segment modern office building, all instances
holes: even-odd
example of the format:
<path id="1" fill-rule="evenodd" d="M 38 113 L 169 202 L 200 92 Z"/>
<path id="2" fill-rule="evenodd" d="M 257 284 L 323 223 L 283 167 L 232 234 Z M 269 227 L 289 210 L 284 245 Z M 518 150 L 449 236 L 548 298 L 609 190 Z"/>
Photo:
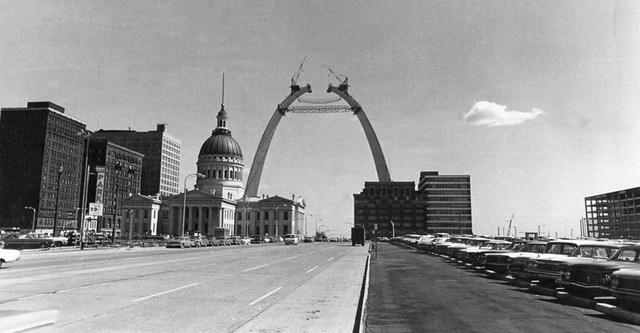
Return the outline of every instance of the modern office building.
<path id="1" fill-rule="evenodd" d="M 112 235 L 115 228 L 116 237 L 120 234 L 124 215 L 122 201 L 127 198 L 140 192 L 142 167 L 144 155 L 138 152 L 116 144 L 107 139 L 98 139 L 92 138 L 89 142 L 89 149 L 88 162 L 91 173 L 88 184 L 88 202 L 102 204 L 102 216 L 97 218 L 97 231 Z"/>
<path id="2" fill-rule="evenodd" d="M 441 175 L 436 171 L 426 171 L 420 173 L 420 177 L 418 189 L 418 193 L 421 194 L 426 206 L 426 214 L 425 219 L 429 233 L 443 232 L 453 234 L 472 234 L 471 184 L 469 175 Z"/>
<path id="3" fill-rule="evenodd" d="M 583 229 L 582 233 L 588 237 L 611 238 L 640 239 L 640 187 L 639 187 L 590 196 L 585 198 L 585 211 L 586 217 L 583 221 Z"/>
<path id="4" fill-rule="evenodd" d="M 98 138 L 105 138 L 114 143 L 119 145 L 144 154 L 140 193 L 144 195 L 149 195 L 153 196 L 157 195 L 164 196 L 174 195 L 180 192 L 180 173 L 181 141 L 167 133 L 167 128 L 166 124 L 158 124 L 155 131 L 140 132 L 131 130 L 100 130 L 93 133 L 91 139 Z"/>
<path id="5" fill-rule="evenodd" d="M 453 234 L 472 234 L 470 175 L 440 175 L 435 171 L 429 171 L 420 173 L 418 189 L 415 188 L 415 182 L 366 182 L 362 192 L 354 195 L 354 224 L 364 226 L 369 238 L 377 227 L 377 235 L 389 237 L 407 234 L 430 234 L 442 232 Z"/>
<path id="6" fill-rule="evenodd" d="M 53 232 L 55 223 L 57 231 L 76 228 L 80 217 L 77 208 L 81 206 L 81 182 L 83 170 L 84 139 L 77 134 L 85 130 L 86 124 L 67 115 L 64 108 L 51 102 L 28 102 L 27 107 L 9 108 L 2 108 L 0 116 L 0 227 L 19 227 L 23 229 L 37 229 L 42 232 Z"/>

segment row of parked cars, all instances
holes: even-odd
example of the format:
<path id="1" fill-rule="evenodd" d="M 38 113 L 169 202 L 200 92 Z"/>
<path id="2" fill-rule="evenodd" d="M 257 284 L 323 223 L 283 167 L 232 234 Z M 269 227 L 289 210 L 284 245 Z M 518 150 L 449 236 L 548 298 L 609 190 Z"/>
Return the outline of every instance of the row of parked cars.
<path id="1" fill-rule="evenodd" d="M 251 243 L 251 239 L 246 237 L 234 236 L 229 236 L 218 238 L 209 238 L 202 236 L 191 237 L 185 236 L 178 236 L 170 239 L 166 242 L 165 247 L 168 248 L 184 248 L 199 247 L 220 246 L 243 245 L 247 245 Z"/>
<path id="2" fill-rule="evenodd" d="M 598 239 L 567 239 L 527 240 L 506 238 L 498 239 L 485 237 L 465 236 L 427 235 L 394 239 L 390 241 L 413 247 L 418 251 L 440 256 L 455 262 L 485 273 L 490 278 L 507 280 L 520 286 L 530 287 L 535 286 L 547 288 L 554 291 L 554 295 L 567 294 L 583 299 L 593 300 L 595 298 L 616 304 L 640 312 L 640 243 L 635 241 Z"/>

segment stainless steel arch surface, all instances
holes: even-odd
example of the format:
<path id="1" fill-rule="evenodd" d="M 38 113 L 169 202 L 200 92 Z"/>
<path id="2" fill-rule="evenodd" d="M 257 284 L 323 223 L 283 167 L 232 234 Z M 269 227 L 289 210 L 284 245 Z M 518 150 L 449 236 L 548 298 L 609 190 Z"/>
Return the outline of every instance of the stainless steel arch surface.
<path id="1" fill-rule="evenodd" d="M 372 153 L 379 181 L 391 181 L 390 175 L 384 156 L 382 149 L 372 126 L 358 102 L 351 96 L 347 93 L 346 85 L 337 87 L 330 85 L 328 91 L 328 92 L 332 92 L 339 96 L 349 104 L 358 118 L 364 131 Z"/>
<path id="2" fill-rule="evenodd" d="M 292 86 L 292 92 L 278 107 L 271 118 L 263 134 L 255 155 L 247 182 L 245 193 L 245 197 L 257 197 L 258 189 L 263 168 L 265 162 L 269 147 L 278 124 L 290 105 L 299 97 L 308 92 L 311 92 L 311 88 L 308 84 L 305 88 L 300 88 L 296 86 Z M 346 87 L 341 85 L 339 88 L 329 86 L 328 92 L 332 92 L 344 99 L 349 105 L 359 120 L 364 131 L 373 155 L 375 165 L 379 181 L 391 181 L 390 176 L 381 147 L 372 126 L 361 107 L 348 93 Z"/>
<path id="3" fill-rule="evenodd" d="M 256 197 L 257 195 L 261 176 L 268 151 L 274 134 L 278 124 L 289 106 L 298 98 L 304 94 L 311 91 L 310 85 L 305 86 L 307 87 L 301 88 L 294 86 L 291 87 L 291 94 L 285 98 L 283 102 L 278 107 L 271 118 L 263 134 L 253 160 L 245 191 L 245 197 Z"/>

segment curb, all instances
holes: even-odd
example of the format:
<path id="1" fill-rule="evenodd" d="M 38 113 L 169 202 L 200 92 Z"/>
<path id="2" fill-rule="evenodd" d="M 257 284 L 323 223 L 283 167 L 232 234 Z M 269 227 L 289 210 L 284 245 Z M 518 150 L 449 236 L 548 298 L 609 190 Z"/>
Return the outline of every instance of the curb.
<path id="1" fill-rule="evenodd" d="M 360 302 L 359 300 L 358 308 L 353 329 L 353 333 L 364 333 L 365 331 L 366 315 L 366 311 L 365 311 L 368 298 L 369 281 L 370 269 L 370 261 L 371 255 L 369 254 L 367 258 L 365 269 L 365 273 L 363 279 L 363 285 L 361 289 Z"/>
<path id="2" fill-rule="evenodd" d="M 635 324 L 640 324 L 640 314 L 625 310 L 613 305 L 605 303 L 595 303 L 595 310 L 619 318 L 630 321 Z"/>

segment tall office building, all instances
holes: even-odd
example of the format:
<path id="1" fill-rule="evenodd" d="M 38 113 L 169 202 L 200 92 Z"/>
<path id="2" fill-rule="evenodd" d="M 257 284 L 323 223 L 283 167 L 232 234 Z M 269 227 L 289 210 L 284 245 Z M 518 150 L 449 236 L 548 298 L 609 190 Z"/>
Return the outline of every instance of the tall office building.
<path id="1" fill-rule="evenodd" d="M 50 102 L 29 102 L 26 108 L 2 108 L 0 118 L 0 227 L 19 227 L 23 229 L 32 229 L 34 223 L 36 228 L 46 232 L 52 232 L 55 223 L 58 230 L 75 229 L 78 222 L 77 207 L 81 207 L 81 182 L 83 167 L 84 140 L 77 134 L 87 128 L 85 124 L 67 115 L 64 108 Z"/>
<path id="2" fill-rule="evenodd" d="M 158 124 L 156 131 L 141 132 L 129 130 L 101 130 L 94 132 L 92 138 L 105 138 L 116 144 L 144 154 L 140 192 L 143 195 L 154 195 L 169 196 L 179 193 L 180 189 L 180 173 L 181 141 L 166 133 L 166 124 Z"/>
<path id="3" fill-rule="evenodd" d="M 585 208 L 586 218 L 583 225 L 581 234 L 590 237 L 613 238 L 640 239 L 640 187 L 639 187 L 590 196 L 585 198 Z"/>
<path id="4" fill-rule="evenodd" d="M 470 175 L 441 175 L 436 171 L 420 172 L 420 179 L 418 188 L 418 192 L 424 196 L 426 207 L 426 222 L 430 233 L 441 232 L 453 234 L 472 234 L 471 196 Z"/>

